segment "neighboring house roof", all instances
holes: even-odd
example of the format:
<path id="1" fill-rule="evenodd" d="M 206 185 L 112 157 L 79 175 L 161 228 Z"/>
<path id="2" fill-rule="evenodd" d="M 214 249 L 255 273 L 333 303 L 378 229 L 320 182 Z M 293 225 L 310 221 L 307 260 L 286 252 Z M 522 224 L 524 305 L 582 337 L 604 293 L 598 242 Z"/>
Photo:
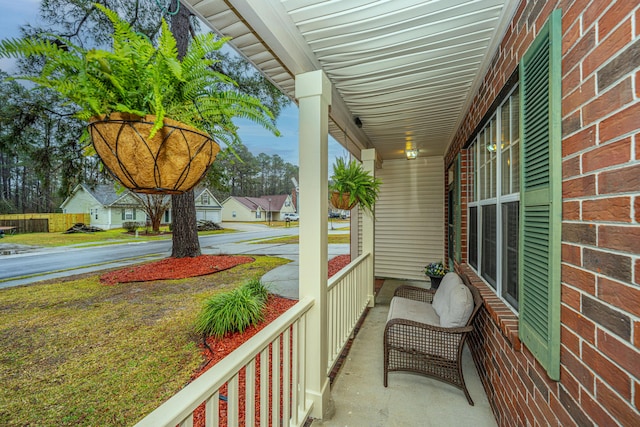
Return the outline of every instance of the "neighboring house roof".
<path id="1" fill-rule="evenodd" d="M 99 184 L 90 186 L 86 184 L 78 184 L 74 189 L 69 197 L 60 205 L 63 209 L 69 201 L 73 198 L 78 191 L 83 190 L 93 197 L 97 202 L 106 207 L 140 206 L 139 197 L 143 196 L 127 190 L 121 192 L 117 192 L 114 184 Z M 207 205 L 196 205 L 215 209 L 217 207 L 221 207 L 220 203 L 206 187 L 198 187 L 193 191 L 197 200 L 204 192 L 208 193 L 214 203 Z"/>
<path id="2" fill-rule="evenodd" d="M 91 186 L 84 184 L 78 184 L 74 189 L 69 197 L 61 204 L 61 208 L 64 208 L 69 201 L 80 191 L 83 190 L 93 197 L 98 203 L 106 207 L 113 206 L 130 206 L 138 204 L 137 201 L 132 198 L 134 194 L 127 190 L 120 193 L 117 192 L 113 184 L 99 184 Z"/>
<path id="3" fill-rule="evenodd" d="M 290 196 L 288 195 L 266 195 L 268 196 L 254 197 L 231 196 L 226 200 L 234 199 L 252 211 L 260 210 L 269 211 L 280 211 L 282 208 L 285 202 Z"/>

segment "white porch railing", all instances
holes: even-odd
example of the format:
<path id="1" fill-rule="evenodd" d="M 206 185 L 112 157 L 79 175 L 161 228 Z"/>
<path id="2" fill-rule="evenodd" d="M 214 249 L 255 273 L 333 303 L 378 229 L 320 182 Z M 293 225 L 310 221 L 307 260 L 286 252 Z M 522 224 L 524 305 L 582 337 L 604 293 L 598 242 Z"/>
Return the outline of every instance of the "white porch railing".
<path id="1" fill-rule="evenodd" d="M 311 410 L 305 398 L 305 342 L 306 314 L 315 302 L 310 298 L 304 298 L 257 334 L 139 422 L 135 427 L 176 427 L 189 427 L 194 425 L 194 414 L 204 402 L 205 421 L 203 425 L 207 427 L 219 426 L 219 413 L 226 412 L 228 426 L 239 426 L 242 418 L 244 426 L 271 425 L 302 426 Z M 226 411 L 221 411 L 220 399 L 226 399 L 221 394 L 221 389 L 227 385 Z M 245 384 L 245 393 L 241 396 L 239 392 L 240 384 Z"/>
<path id="2" fill-rule="evenodd" d="M 369 252 L 358 257 L 332 277 L 328 282 L 327 308 L 328 328 L 328 361 L 327 374 L 331 371 L 355 327 L 357 322 L 369 303 L 369 287 L 373 279 L 371 270 L 371 257 Z"/>

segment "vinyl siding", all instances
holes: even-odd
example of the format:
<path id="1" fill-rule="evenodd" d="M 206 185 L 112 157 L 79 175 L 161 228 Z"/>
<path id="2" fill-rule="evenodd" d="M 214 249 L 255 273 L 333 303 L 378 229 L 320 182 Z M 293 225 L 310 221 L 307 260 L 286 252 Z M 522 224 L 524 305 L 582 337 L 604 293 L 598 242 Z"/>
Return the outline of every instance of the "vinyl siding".
<path id="1" fill-rule="evenodd" d="M 426 280 L 423 270 L 428 262 L 444 260 L 444 169 L 442 157 L 425 157 L 410 161 L 402 159 L 385 161 L 382 168 L 376 171 L 376 176 L 381 178 L 383 183 L 379 199 L 376 205 L 375 266 L 375 274 L 379 277 L 420 280 Z"/>

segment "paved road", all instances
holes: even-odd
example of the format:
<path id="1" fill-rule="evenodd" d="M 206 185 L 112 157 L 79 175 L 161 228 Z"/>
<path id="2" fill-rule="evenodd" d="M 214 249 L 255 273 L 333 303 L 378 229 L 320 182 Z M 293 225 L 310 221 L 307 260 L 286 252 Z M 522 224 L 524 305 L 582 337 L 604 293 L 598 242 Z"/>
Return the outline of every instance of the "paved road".
<path id="1" fill-rule="evenodd" d="M 136 242 L 103 246 L 79 247 L 66 247 L 50 248 L 27 253 L 12 255 L 5 255 L 0 257 L 0 288 L 19 285 L 32 281 L 59 277 L 139 262 L 146 258 L 160 258 L 170 256 L 172 240 L 159 240 L 161 241 Z M 286 235 L 297 234 L 299 228 L 274 229 L 260 225 L 234 224 L 229 228 L 239 229 L 237 233 L 203 236 L 199 237 L 203 253 L 224 253 L 227 246 L 239 242 Z M 227 253 L 238 252 L 234 250 Z"/>

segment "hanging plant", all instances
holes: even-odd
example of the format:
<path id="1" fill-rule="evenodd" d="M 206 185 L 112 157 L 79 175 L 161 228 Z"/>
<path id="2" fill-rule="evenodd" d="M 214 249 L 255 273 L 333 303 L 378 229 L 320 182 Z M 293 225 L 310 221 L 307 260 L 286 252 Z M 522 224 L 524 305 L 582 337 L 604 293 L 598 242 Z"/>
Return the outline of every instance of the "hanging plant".
<path id="1" fill-rule="evenodd" d="M 236 128 L 231 119 L 235 117 L 249 119 L 278 135 L 273 116 L 257 98 L 238 92 L 234 81 L 211 68 L 216 62 L 207 55 L 221 48 L 227 39 L 216 40 L 211 33 L 195 36 L 182 60 L 178 59 L 175 39 L 164 18 L 156 47 L 148 37 L 137 32 L 114 12 L 96 3 L 94 6 L 107 16 L 114 26 L 111 50 L 86 49 L 60 37 L 9 39 L 0 41 L 0 57 L 41 58 L 44 63 L 40 74 L 15 77 L 52 89 L 79 107 L 76 117 L 89 122 L 89 133 L 95 149 L 106 167 L 119 182 L 133 191 L 151 193 L 181 193 L 189 190 L 199 182 L 217 155 L 219 147 L 215 140 L 232 146 L 237 140 Z"/>
<path id="2" fill-rule="evenodd" d="M 346 161 L 344 158 L 337 158 L 333 166 L 333 174 L 330 182 L 329 189 L 331 193 L 331 204 L 336 208 L 346 210 L 352 209 L 356 204 L 360 204 L 361 208 L 373 214 L 373 209 L 376 201 L 379 195 L 381 180 L 372 176 L 369 172 L 364 170 L 361 164 L 355 160 Z"/>

